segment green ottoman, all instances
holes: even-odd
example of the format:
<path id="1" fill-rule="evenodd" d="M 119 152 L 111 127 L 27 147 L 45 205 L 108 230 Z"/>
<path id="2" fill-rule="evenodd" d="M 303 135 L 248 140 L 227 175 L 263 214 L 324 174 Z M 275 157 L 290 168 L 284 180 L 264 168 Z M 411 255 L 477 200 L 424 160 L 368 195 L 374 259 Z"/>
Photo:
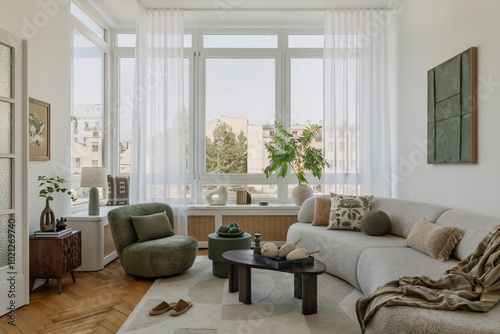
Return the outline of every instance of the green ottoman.
<path id="1" fill-rule="evenodd" d="M 214 276 L 221 278 L 228 278 L 228 263 L 223 259 L 222 254 L 227 251 L 231 250 L 244 249 L 251 249 L 251 235 L 248 233 L 244 233 L 241 237 L 231 238 L 220 237 L 217 233 L 213 233 L 208 236 L 208 257 L 213 261 L 212 272 Z"/>

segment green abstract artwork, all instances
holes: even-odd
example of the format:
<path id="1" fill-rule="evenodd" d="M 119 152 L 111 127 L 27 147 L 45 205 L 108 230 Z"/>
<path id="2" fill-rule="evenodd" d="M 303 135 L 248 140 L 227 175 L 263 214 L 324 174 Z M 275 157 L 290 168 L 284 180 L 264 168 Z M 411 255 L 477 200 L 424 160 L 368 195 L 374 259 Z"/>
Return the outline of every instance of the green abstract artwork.
<path id="1" fill-rule="evenodd" d="M 473 47 L 432 69 L 428 71 L 428 122 L 427 126 L 428 164 L 450 163 L 457 164 L 476 164 L 476 110 L 477 88 L 477 48 Z"/>

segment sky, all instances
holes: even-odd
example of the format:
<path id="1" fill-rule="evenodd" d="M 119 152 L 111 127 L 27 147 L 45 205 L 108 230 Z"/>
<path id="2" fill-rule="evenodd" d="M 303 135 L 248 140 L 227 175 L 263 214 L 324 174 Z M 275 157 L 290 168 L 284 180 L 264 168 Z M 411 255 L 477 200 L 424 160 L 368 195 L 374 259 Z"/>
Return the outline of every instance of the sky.
<path id="1" fill-rule="evenodd" d="M 263 59 L 237 58 L 206 58 L 206 96 L 205 121 L 209 122 L 222 116 L 247 118 L 250 125 L 272 124 L 275 120 L 276 106 L 276 60 L 272 58 Z M 291 80 L 290 87 L 292 122 L 302 124 L 309 120 L 314 123 L 318 123 L 322 119 L 323 111 L 323 59 L 292 58 L 290 63 L 291 69 Z M 91 43 L 79 34 L 75 34 L 75 46 L 81 48 L 75 52 L 74 67 L 75 84 L 74 104 L 83 104 L 102 103 L 104 95 L 102 82 L 103 64 L 102 52 L 98 51 Z M 120 142 L 131 141 L 131 112 L 134 75 L 134 58 L 121 58 L 119 70 L 120 80 Z M 185 65 L 185 90 L 188 90 L 189 67 Z M 189 111 L 189 96 L 185 93 L 185 104 Z M 185 64 L 189 63 L 186 58 Z"/>

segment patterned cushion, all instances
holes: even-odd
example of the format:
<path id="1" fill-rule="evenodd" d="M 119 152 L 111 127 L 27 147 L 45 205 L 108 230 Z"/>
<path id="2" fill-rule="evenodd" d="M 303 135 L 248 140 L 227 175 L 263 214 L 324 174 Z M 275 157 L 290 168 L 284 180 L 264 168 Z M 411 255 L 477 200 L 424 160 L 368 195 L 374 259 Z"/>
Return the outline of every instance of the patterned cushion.
<path id="1" fill-rule="evenodd" d="M 442 262 L 447 261 L 451 253 L 462 238 L 462 233 L 457 227 L 449 226 L 441 226 L 428 222 L 424 217 L 415 224 L 408 237 L 403 243 L 404 245 L 429 255 Z"/>
<path id="2" fill-rule="evenodd" d="M 332 199 L 329 223 L 327 229 L 330 230 L 340 229 L 347 230 L 361 231 L 361 219 L 366 212 L 369 211 L 373 196 L 358 196 L 342 195 L 331 193 L 331 199 Z"/>
<path id="3" fill-rule="evenodd" d="M 108 175 L 108 200 L 106 204 L 108 206 L 125 205 L 129 205 L 129 176 L 116 176 Z"/>

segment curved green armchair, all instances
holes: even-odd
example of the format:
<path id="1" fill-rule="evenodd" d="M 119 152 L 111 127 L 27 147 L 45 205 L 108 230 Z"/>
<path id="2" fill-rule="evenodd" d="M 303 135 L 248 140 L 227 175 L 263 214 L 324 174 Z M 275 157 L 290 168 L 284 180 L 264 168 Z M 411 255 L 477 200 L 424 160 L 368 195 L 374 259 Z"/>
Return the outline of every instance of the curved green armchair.
<path id="1" fill-rule="evenodd" d="M 123 269 L 128 273 L 136 276 L 147 277 L 157 277 L 168 276 L 180 273 L 190 268 L 196 259 L 198 247 L 198 242 L 195 238 L 185 235 L 177 235 L 143 242 L 139 242 L 133 225 L 129 216 L 143 216 L 157 213 L 166 212 L 173 230 L 174 224 L 174 219 L 172 210 L 169 205 L 162 203 L 145 203 L 124 206 L 111 210 L 108 214 L 108 219 L 115 246 Z"/>

